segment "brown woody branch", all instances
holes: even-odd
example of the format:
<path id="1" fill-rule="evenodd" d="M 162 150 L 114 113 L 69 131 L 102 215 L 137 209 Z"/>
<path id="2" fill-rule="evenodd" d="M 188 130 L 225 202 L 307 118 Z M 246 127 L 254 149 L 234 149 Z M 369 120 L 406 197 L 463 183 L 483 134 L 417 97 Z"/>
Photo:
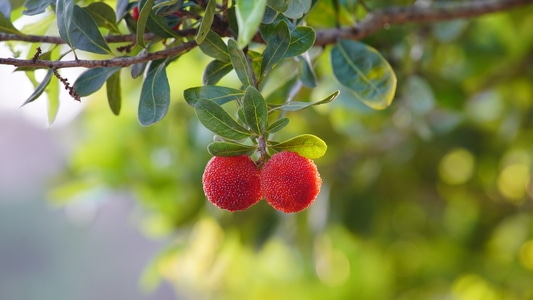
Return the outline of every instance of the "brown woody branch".
<path id="1" fill-rule="evenodd" d="M 431 22 L 445 21 L 456 19 L 476 17 L 487 14 L 507 10 L 517 7 L 533 3 L 533 0 L 501 0 L 497 1 L 477 0 L 434 6 L 421 6 L 390 7 L 371 11 L 367 15 L 361 22 L 357 23 L 352 27 L 344 27 L 317 31 L 315 45 L 325 45 L 334 43 L 339 39 L 347 39 L 360 40 L 389 25 L 410 23 Z"/>
<path id="2" fill-rule="evenodd" d="M 191 41 L 172 48 L 133 57 L 121 57 L 103 60 L 78 60 L 62 61 L 36 60 L 29 60 L 9 58 L 0 58 L 0 64 L 11 65 L 19 67 L 54 68 L 54 69 L 78 67 L 92 68 L 103 67 L 125 67 L 137 64 L 182 54 L 192 49 L 197 46 L 196 41 Z"/>
<path id="3" fill-rule="evenodd" d="M 334 43 L 339 39 L 346 39 L 359 40 L 369 36 L 388 25 L 423 22 L 433 22 L 464 18 L 469 18 L 506 10 L 533 3 L 533 0 L 502 0 L 496 1 L 474 0 L 465 2 L 434 6 L 419 6 L 391 7 L 370 11 L 363 20 L 349 27 L 317 30 L 315 45 L 320 46 Z M 83 60 L 61 61 L 28 60 L 9 58 L 0 58 L 0 64 L 8 65 L 53 68 L 83 67 L 87 68 L 106 67 L 125 67 L 135 64 L 176 55 L 186 52 L 198 45 L 193 41 L 173 48 L 134 57 L 123 57 L 104 60 Z M 59 37 L 39 36 L 30 35 L 22 36 L 11 34 L 0 33 L 0 41 L 12 40 L 39 43 L 64 44 L 63 40 Z M 107 43 L 135 42 L 135 35 L 106 36 Z M 195 32 L 183 32 L 182 35 L 189 36 Z M 154 36 L 148 33 L 144 38 L 149 39 Z"/>

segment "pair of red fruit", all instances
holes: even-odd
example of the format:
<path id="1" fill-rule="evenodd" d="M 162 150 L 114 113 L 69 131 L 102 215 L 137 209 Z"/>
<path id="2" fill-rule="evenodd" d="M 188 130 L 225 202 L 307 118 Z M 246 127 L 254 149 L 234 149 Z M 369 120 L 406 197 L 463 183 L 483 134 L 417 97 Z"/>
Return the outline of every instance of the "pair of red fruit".
<path id="1" fill-rule="evenodd" d="M 272 156 L 260 170 L 256 164 L 251 158 L 245 155 L 230 157 L 215 156 L 208 163 L 205 169 L 202 180 L 204 192 L 210 202 L 220 208 L 232 211 L 244 210 L 257 203 L 263 198 L 273 207 L 278 210 L 287 213 L 298 212 L 308 207 L 317 197 L 322 182 L 316 166 L 312 160 L 301 156 L 295 152 L 283 151 Z"/>

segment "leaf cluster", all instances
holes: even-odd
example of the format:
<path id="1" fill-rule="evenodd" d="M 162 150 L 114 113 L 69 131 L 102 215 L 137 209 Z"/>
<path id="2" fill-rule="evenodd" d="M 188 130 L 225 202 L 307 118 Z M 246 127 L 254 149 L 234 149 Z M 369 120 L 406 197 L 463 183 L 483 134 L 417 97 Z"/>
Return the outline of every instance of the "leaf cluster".
<path id="1" fill-rule="evenodd" d="M 184 95 L 187 102 L 195 108 L 200 121 L 218 135 L 233 142 L 249 138 L 264 138 L 288 125 L 285 113 L 332 101 L 339 93 L 335 92 L 317 102 L 293 101 L 286 94 L 272 102 L 273 94 L 265 99 L 263 90 L 273 70 L 283 65 L 297 63 L 297 73 L 292 86 L 301 85 L 307 88 L 315 88 L 320 84 L 314 69 L 314 62 L 322 55 L 310 52 L 317 37 L 313 28 L 305 25 L 306 18 L 318 4 L 314 0 L 289 0 L 279 1 L 263 0 L 226 2 L 182 0 L 142 0 L 138 1 L 118 0 L 115 9 L 105 2 L 97 2 L 86 5 L 70 0 L 33 0 L 24 2 L 22 14 L 30 16 L 47 14 L 53 18 L 39 25 L 43 34 L 55 23 L 60 37 L 70 48 L 67 52 L 52 44 L 37 54 L 36 47 L 30 49 L 30 56 L 40 60 L 58 61 L 71 52 L 77 57 L 86 53 L 114 58 L 131 57 L 144 57 L 174 49 L 185 43 L 193 42 L 207 56 L 213 59 L 206 67 L 203 76 L 204 87 L 186 88 Z M 185 49 L 132 65 L 89 68 L 78 77 L 72 88 L 81 97 L 89 96 L 106 85 L 107 97 L 112 113 L 119 115 L 121 108 L 121 70 L 129 66 L 131 78 L 141 78 L 142 84 L 138 106 L 138 119 L 141 125 L 146 126 L 157 123 L 167 114 L 171 101 L 171 94 L 167 67 L 186 53 Z M 396 78 L 389 64 L 376 50 L 363 43 L 349 40 L 340 40 L 329 50 L 332 74 L 356 98 L 374 109 L 383 109 L 390 105 L 396 89 Z M 30 103 L 39 98 L 55 80 L 51 69 L 41 82 L 34 81 L 35 91 L 23 104 Z M 0 18 L 0 31 L 22 36 L 27 35 L 14 26 L 9 16 L 13 12 L 9 9 Z M 241 88 L 216 86 L 221 79 L 233 70 L 241 83 Z M 113 36 L 123 36 L 125 28 L 134 37 L 129 42 L 113 49 L 110 45 Z M 233 101 L 238 104 L 237 120 L 227 113 L 220 106 Z M 19 67 L 16 71 L 25 71 L 31 79 L 36 67 Z M 272 150 L 279 147 L 271 143 Z"/>

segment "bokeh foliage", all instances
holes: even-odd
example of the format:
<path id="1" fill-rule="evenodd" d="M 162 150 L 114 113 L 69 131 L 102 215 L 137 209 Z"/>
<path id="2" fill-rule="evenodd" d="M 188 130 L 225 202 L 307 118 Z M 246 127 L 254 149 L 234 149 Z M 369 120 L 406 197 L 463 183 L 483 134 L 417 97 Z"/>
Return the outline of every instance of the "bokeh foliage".
<path id="1" fill-rule="evenodd" d="M 172 100 L 167 117 L 155 126 L 141 128 L 137 122 L 135 99 L 140 92 L 138 79 L 125 79 L 123 111 L 119 117 L 112 115 L 98 92 L 75 124 L 80 133 L 80 141 L 71 159 L 70 167 L 50 195 L 51 201 L 69 206 L 69 201 L 101 201 L 109 193 L 121 192 L 131 194 L 143 210 L 138 227 L 148 235 L 172 240 L 148 268 L 141 283 L 147 288 L 154 288 L 160 279 L 170 282 L 176 287 L 176 293 L 191 298 L 239 299 L 525 299 L 533 297 L 533 219 L 532 215 L 533 179 L 532 103 L 533 97 L 533 7 L 481 17 L 475 20 L 395 26 L 377 33 L 363 42 L 379 50 L 391 65 L 398 77 L 398 91 L 391 107 L 378 112 L 355 100 L 355 96 L 333 79 L 329 55 L 320 55 L 315 64 L 319 85 L 314 89 L 302 87 L 296 99 L 322 99 L 335 90 L 342 91 L 334 102 L 295 113 L 287 112 L 292 122 L 279 135 L 279 141 L 306 131 L 322 137 L 328 145 L 328 153 L 316 161 L 324 182 L 321 195 L 314 205 L 300 214 L 283 215 L 261 203 L 244 212 L 232 213 L 221 211 L 205 201 L 201 185 L 201 175 L 209 156 L 206 149 L 213 135 L 200 125 L 181 94 L 185 88 L 201 85 L 202 71 L 208 62 L 198 50 L 167 68 Z M 308 25 L 318 27 L 335 25 L 335 15 L 330 1 L 320 1 L 308 18 Z M 269 90 L 281 89 L 293 70 L 273 70 Z M 349 23 L 356 14 L 343 11 L 340 21 Z M 234 87 L 237 78 L 229 76 L 221 82 Z M 330 46 L 314 52 L 330 52 Z M 351 1 L 342 1 L 348 8 Z"/>

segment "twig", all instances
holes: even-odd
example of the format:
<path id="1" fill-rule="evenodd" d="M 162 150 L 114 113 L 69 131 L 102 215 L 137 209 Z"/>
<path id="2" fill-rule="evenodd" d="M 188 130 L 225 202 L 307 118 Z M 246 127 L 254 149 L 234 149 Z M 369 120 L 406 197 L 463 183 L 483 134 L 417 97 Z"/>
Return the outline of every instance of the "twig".
<path id="1" fill-rule="evenodd" d="M 191 41 L 173 48 L 134 57 L 121 57 L 104 60 L 82 60 L 60 61 L 38 60 L 33 61 L 29 60 L 9 58 L 0 58 L 0 65 L 11 65 L 19 67 L 33 67 L 37 68 L 41 67 L 58 69 L 62 68 L 83 67 L 87 68 L 108 67 L 125 67 L 136 64 L 150 61 L 168 57 L 184 53 L 197 46 L 196 41 Z"/>

